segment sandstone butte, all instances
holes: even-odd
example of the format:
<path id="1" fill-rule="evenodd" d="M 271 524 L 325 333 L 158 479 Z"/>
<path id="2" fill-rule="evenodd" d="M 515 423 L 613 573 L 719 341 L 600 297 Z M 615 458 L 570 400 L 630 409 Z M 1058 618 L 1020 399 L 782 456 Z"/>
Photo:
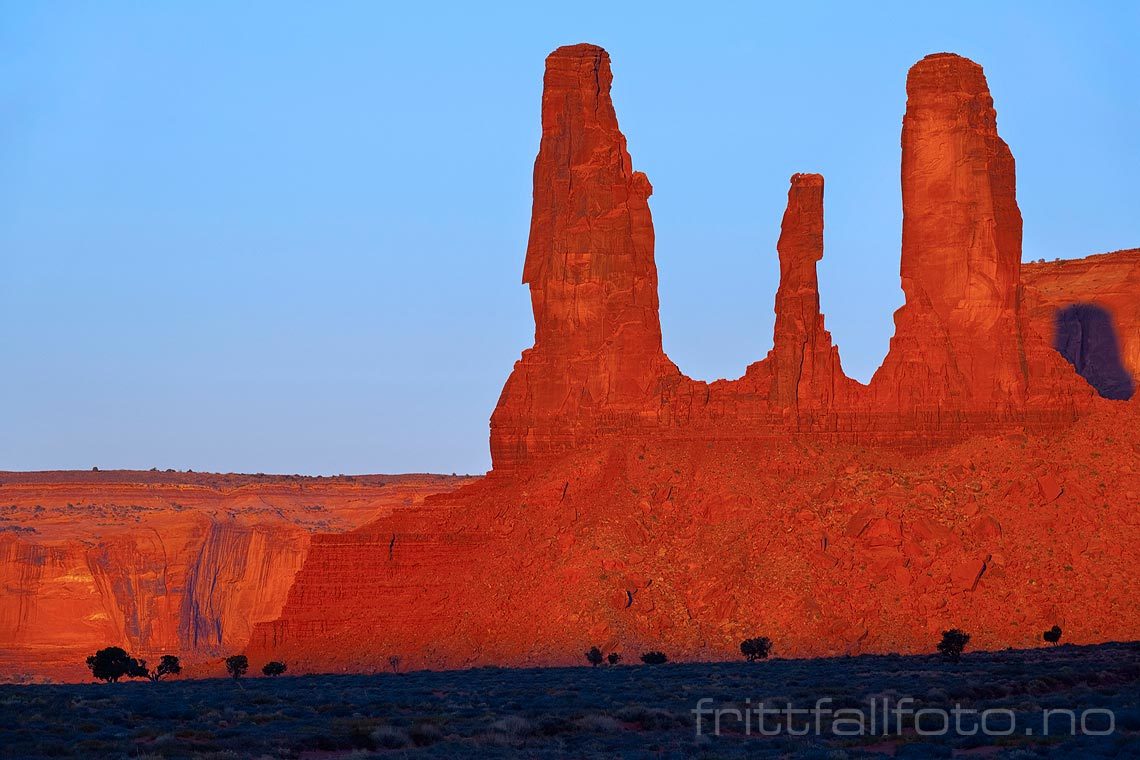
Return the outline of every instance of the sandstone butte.
<path id="1" fill-rule="evenodd" d="M 243 648 L 255 663 L 284 658 L 293 670 L 383 670 L 393 654 L 408 668 L 578 663 L 590 645 L 635 655 L 653 647 L 676 659 L 736 657 L 741 638 L 768 634 L 783 657 L 931 649 L 940 629 L 963 627 L 978 647 L 1033 646 L 1053 623 L 1074 643 L 1138 638 L 1137 571 L 1140 566 L 1140 402 L 1117 400 L 1140 374 L 1140 251 L 1124 251 L 1080 260 L 1023 266 L 1013 156 L 997 133 L 996 114 L 981 66 L 953 54 L 929 55 L 909 71 L 902 137 L 903 238 L 901 268 L 904 298 L 887 358 L 866 386 L 845 376 L 820 309 L 816 265 L 823 255 L 823 177 L 793 175 L 777 248 L 780 265 L 773 349 L 737 380 L 706 383 L 684 376 L 662 349 L 649 180 L 635 170 L 610 97 L 610 57 L 599 47 L 576 44 L 547 58 L 530 238 L 522 274 L 532 297 L 536 340 L 514 367 L 491 419 L 492 472 L 470 482 L 416 480 L 413 503 L 394 507 L 357 482 L 357 505 L 382 508 L 377 515 L 342 518 L 335 531 L 307 524 L 289 535 L 305 547 L 277 563 L 266 597 L 239 582 L 201 596 L 184 569 L 168 582 L 162 561 L 136 571 L 136 556 L 156 556 L 145 530 L 123 526 L 114 577 L 84 597 L 90 620 L 116 619 L 102 628 L 74 614 L 40 612 L 73 592 L 67 583 L 29 582 L 38 561 L 21 558 L 46 542 L 17 532 L 5 545 L 5 588 L 22 583 L 22 600 L 5 608 L 1 643 L 40 667 L 36 652 L 88 647 L 100 636 L 134 642 L 138 627 L 156 629 L 148 652 L 177 644 L 206 659 Z M 180 591 L 146 615 L 125 614 L 115 590 L 166 586 Z M 109 487 L 86 485 L 72 502 L 129 503 Z M 250 577 L 200 550 L 195 572 Z M 52 488 L 33 475 L 25 483 L 22 504 L 43 500 Z M 99 548 L 89 516 L 67 540 Z M 291 539 L 266 534 L 253 565 Z M 238 610 L 216 632 L 202 608 Z M 93 567 L 90 557 L 70 561 L 81 576 Z M 37 518 L 20 512 L 16 531 Z"/>

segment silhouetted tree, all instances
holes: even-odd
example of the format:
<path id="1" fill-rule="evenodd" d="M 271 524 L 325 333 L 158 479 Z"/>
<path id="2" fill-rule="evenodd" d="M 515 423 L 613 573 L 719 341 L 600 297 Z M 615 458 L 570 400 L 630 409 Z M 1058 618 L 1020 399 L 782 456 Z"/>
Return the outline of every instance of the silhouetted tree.
<path id="1" fill-rule="evenodd" d="M 277 661 L 270 661 L 263 666 L 262 671 L 265 676 L 276 677 L 286 672 L 287 668 L 285 663 Z"/>
<path id="2" fill-rule="evenodd" d="M 173 655 L 163 655 L 155 669 L 148 676 L 151 681 L 157 682 L 167 675 L 176 675 L 180 674 L 182 669 L 178 657 Z"/>
<path id="3" fill-rule="evenodd" d="M 598 647 L 594 646 L 585 654 L 587 661 L 594 667 L 596 667 L 604 661 L 604 657 L 602 652 Z"/>
<path id="4" fill-rule="evenodd" d="M 149 671 L 145 660 L 137 660 L 133 658 L 132 659 L 126 675 L 130 678 L 144 678 L 148 679 L 152 676 Z"/>
<path id="5" fill-rule="evenodd" d="M 772 644 L 769 638 L 765 637 L 756 637 L 742 641 L 740 645 L 740 650 L 749 662 L 768 658 L 771 650 Z"/>
<path id="6" fill-rule="evenodd" d="M 124 677 L 148 677 L 145 661 L 140 661 L 132 657 L 123 649 L 119 647 L 108 647 L 97 651 L 95 655 L 89 656 L 86 660 L 87 665 L 96 679 L 106 682 L 115 682 Z"/>
<path id="7" fill-rule="evenodd" d="M 942 639 L 937 646 L 937 649 L 945 660 L 956 663 L 960 660 L 962 654 L 966 646 L 970 639 L 970 635 L 958 629 L 952 629 L 943 632 Z"/>
<path id="8" fill-rule="evenodd" d="M 615 665 L 619 663 L 622 658 L 620 654 L 615 652 L 612 652 L 607 655 L 607 660 L 610 665 Z"/>
<path id="9" fill-rule="evenodd" d="M 393 673 L 399 673 L 399 670 L 401 662 L 401 658 L 397 655 L 393 655 L 388 658 L 388 662 L 389 666 Z"/>
<path id="10" fill-rule="evenodd" d="M 643 663 L 649 665 L 654 665 L 666 663 L 668 661 L 668 657 L 662 652 L 654 650 L 642 654 L 640 658 Z"/>
<path id="11" fill-rule="evenodd" d="M 1054 625 L 1050 630 L 1046 631 L 1042 635 L 1043 639 L 1050 644 L 1057 645 L 1062 637 L 1062 630 L 1058 625 Z"/>
<path id="12" fill-rule="evenodd" d="M 248 658 L 244 655 L 234 655 L 229 657 L 225 661 L 226 669 L 229 675 L 235 680 L 241 678 L 249 669 Z"/>

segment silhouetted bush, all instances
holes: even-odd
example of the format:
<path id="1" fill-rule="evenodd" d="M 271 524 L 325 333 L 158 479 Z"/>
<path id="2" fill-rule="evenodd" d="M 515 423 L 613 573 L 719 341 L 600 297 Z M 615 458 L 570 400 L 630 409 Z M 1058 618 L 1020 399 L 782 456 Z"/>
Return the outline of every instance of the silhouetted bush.
<path id="1" fill-rule="evenodd" d="M 648 651 L 650 652 L 643 653 L 640 658 L 644 664 L 651 665 L 663 664 L 668 661 L 668 657 L 663 653 L 659 651 Z"/>
<path id="2" fill-rule="evenodd" d="M 155 669 L 148 676 L 151 681 L 157 682 L 167 675 L 176 675 L 180 674 L 182 669 L 178 657 L 173 655 L 163 655 Z M 145 660 L 142 664 L 145 666 Z"/>
<path id="3" fill-rule="evenodd" d="M 235 681 L 241 678 L 248 670 L 249 665 L 248 658 L 244 655 L 233 655 L 225 659 L 225 666 L 228 673 Z"/>
<path id="4" fill-rule="evenodd" d="M 1050 644 L 1057 645 L 1062 637 L 1062 630 L 1058 625 L 1054 625 L 1050 630 L 1046 631 L 1042 635 L 1043 639 Z"/>
<path id="5" fill-rule="evenodd" d="M 285 663 L 277 661 L 270 661 L 263 666 L 262 671 L 265 676 L 276 677 L 286 672 L 287 668 Z"/>
<path id="6" fill-rule="evenodd" d="M 116 682 L 122 677 L 139 678 L 145 678 L 149 675 L 144 661 L 140 661 L 130 656 L 126 651 L 119 647 L 108 647 L 97 651 L 95 655 L 90 656 L 86 659 L 86 663 L 95 678 L 107 682 Z"/>
<path id="7" fill-rule="evenodd" d="M 765 637 L 756 637 L 742 641 L 740 645 L 740 650 L 749 662 L 768 658 L 771 650 L 772 644 L 769 638 Z"/>
<path id="8" fill-rule="evenodd" d="M 952 629 L 943 632 L 942 639 L 937 646 L 937 650 L 946 661 L 957 663 L 960 659 L 962 654 L 966 646 L 970 639 L 970 635 L 958 629 Z"/>
<path id="9" fill-rule="evenodd" d="M 610 665 L 615 665 L 619 663 L 622 658 L 620 654 L 615 652 L 612 652 L 607 655 L 607 660 Z"/>
<path id="10" fill-rule="evenodd" d="M 604 660 L 603 654 L 599 648 L 595 646 L 590 649 L 585 655 L 588 662 L 594 667 L 596 667 L 601 664 Z"/>

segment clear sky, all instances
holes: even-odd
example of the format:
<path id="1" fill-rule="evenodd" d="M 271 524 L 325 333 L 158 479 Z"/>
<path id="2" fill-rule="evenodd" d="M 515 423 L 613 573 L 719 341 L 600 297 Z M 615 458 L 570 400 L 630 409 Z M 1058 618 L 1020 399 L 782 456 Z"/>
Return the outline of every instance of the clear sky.
<path id="1" fill-rule="evenodd" d="M 1069 257 L 1140 245 L 1140 4 L 878 3 L 743 5 L 586 2 L 517 4 L 132 2 L 64 3 L 0 0 L 0 469 L 117 467 L 303 473 L 434 471 L 480 472 L 488 468 L 487 421 L 512 364 L 534 336 L 528 297 L 520 279 L 527 234 L 544 56 L 559 45 L 588 41 L 607 47 L 613 60 L 615 104 L 635 165 L 652 180 L 665 348 L 684 371 L 697 378 L 735 377 L 770 348 L 777 273 L 775 246 L 790 174 L 808 170 L 826 175 L 826 254 L 820 268 L 823 308 L 849 374 L 867 380 L 886 352 L 901 294 L 898 278 L 900 238 L 899 137 L 907 67 L 929 52 L 956 51 L 984 65 L 998 109 L 999 130 L 1016 155 L 1027 259 Z"/>

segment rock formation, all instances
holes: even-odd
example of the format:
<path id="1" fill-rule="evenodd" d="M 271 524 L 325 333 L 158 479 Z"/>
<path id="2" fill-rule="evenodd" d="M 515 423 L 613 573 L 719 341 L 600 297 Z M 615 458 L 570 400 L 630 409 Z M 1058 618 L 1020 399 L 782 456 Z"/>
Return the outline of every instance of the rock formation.
<path id="1" fill-rule="evenodd" d="M 1056 337 L 1058 316 L 1065 309 L 1076 306 L 1089 306 L 1104 310 L 1107 319 L 1099 333 L 1089 336 L 1093 342 L 1107 343 L 1105 350 L 1116 352 L 1131 378 L 1133 390 L 1140 381 L 1140 248 L 1086 257 L 1082 259 L 1026 264 L 1023 268 L 1023 281 L 1025 285 L 1025 310 L 1034 330 L 1040 334 Z"/>
<path id="2" fill-rule="evenodd" d="M 993 101 L 980 65 L 950 53 L 926 56 L 910 70 L 907 80 L 908 99 L 902 134 L 903 237 L 901 275 L 906 302 L 896 315 L 896 331 L 887 357 L 870 384 L 877 406 L 887 409 L 948 412 L 962 419 L 1028 421 L 1070 411 L 1087 400 L 1088 389 L 1059 363 L 1046 338 L 1025 328 L 1020 308 L 1020 282 L 1022 221 L 1015 195 L 1015 166 L 1011 151 L 998 135 Z"/>
<path id="3" fill-rule="evenodd" d="M 702 383 L 684 377 L 661 351 L 647 181 L 633 169 L 609 99 L 610 60 L 598 47 L 580 45 L 555 51 L 547 61 L 532 229 L 522 278 L 531 290 L 537 337 L 514 368 L 491 420 L 492 477 L 351 532 L 316 541 L 277 621 L 257 626 L 248 652 L 255 658 L 283 657 L 310 669 L 377 669 L 390 653 L 415 666 L 574 663 L 589 644 L 629 652 L 662 647 L 677 657 L 731 657 L 746 635 L 775 633 L 782 654 L 796 656 L 865 651 L 927 651 L 942 628 L 965 626 L 981 647 L 1032 646 L 1041 630 L 1058 621 L 1081 642 L 1134 637 L 1140 628 L 1134 595 L 1137 525 L 1131 505 L 1140 493 L 1139 445 L 1109 431 L 1136 424 L 1140 406 L 1103 403 L 1052 346 L 1039 313 L 1023 308 L 1021 233 L 1012 155 L 997 133 L 993 104 L 980 66 L 956 55 L 931 55 L 911 69 L 903 131 L 904 293 L 890 354 L 868 387 L 846 378 L 820 312 L 816 266 L 823 253 L 823 178 L 809 173 L 793 176 L 777 248 L 781 272 L 772 351 L 737 380 Z"/>
<path id="4" fill-rule="evenodd" d="M 917 452 L 790 439 L 780 441 L 620 439 L 585 447 L 538 468 L 506 478 L 489 478 L 351 532 L 316 539 L 277 621 L 257 625 L 247 653 L 254 663 L 284 658 L 293 670 L 384 671 L 388 656 L 398 655 L 406 667 L 583 665 L 582 652 L 594 645 L 631 656 L 655 648 L 675 659 L 736 659 L 740 640 L 758 633 L 772 637 L 784 657 L 870 652 L 931 652 L 941 630 L 958 626 L 970 631 L 979 649 L 1039 646 L 1039 632 L 1059 623 L 1074 643 L 1135 639 L 1140 628 L 1137 604 L 1140 525 L 1134 511 L 1140 492 L 1139 444 L 1118 432 L 1140 424 L 1140 404 L 1093 411 L 1069 428 L 1052 432 L 973 437 L 960 444 Z"/>
<path id="5" fill-rule="evenodd" d="M 780 281 L 775 304 L 774 346 L 766 361 L 750 367 L 750 374 L 761 372 L 761 365 L 771 377 L 771 385 L 766 397 L 774 408 L 788 411 L 797 418 L 802 410 L 827 410 L 851 404 L 856 384 L 844 375 L 837 348 L 832 343 L 821 312 L 816 263 L 823 259 L 823 207 L 824 179 L 818 174 L 793 175 L 777 247 L 780 263 Z"/>
<path id="6" fill-rule="evenodd" d="M 961 439 L 974 432 L 1068 424 L 1091 402 L 1092 390 L 1052 349 L 1048 335 L 1031 330 L 1021 309 L 1021 218 L 1015 195 L 1014 159 L 997 132 L 996 114 L 981 66 L 960 56 L 939 53 L 923 59 L 909 71 L 902 138 L 903 242 L 901 273 L 906 302 L 898 312 L 890 352 L 868 388 L 846 377 L 820 315 L 816 264 L 823 256 L 823 178 L 805 173 L 794 177 L 777 247 L 782 265 L 773 350 L 738 380 L 707 384 L 684 377 L 662 351 L 647 179 L 634 170 L 610 100 L 609 55 L 593 45 L 560 48 L 547 59 L 542 115 L 543 135 L 535 168 L 533 220 L 522 280 L 530 286 L 536 329 L 535 346 L 524 353 L 508 380 L 491 420 L 491 449 L 496 472 L 506 473 L 607 437 L 644 433 L 681 438 L 721 436 L 770 438 L 795 433 L 848 441 L 927 446 Z"/>
<path id="7" fill-rule="evenodd" d="M 680 372 L 664 357 L 658 311 L 657 276 L 653 256 L 654 236 L 648 201 L 652 188 L 644 173 L 634 171 L 610 96 L 611 73 L 608 53 L 593 45 L 578 45 L 558 49 L 547 58 L 542 105 L 542 140 L 535 164 L 532 220 L 522 279 L 530 288 L 535 324 L 535 344 L 516 365 L 492 419 L 492 458 L 506 468 L 531 453 L 567 449 L 595 435 L 595 428 L 621 429 L 656 403 L 662 378 L 678 378 Z"/>
<path id="8" fill-rule="evenodd" d="M 897 408 L 946 406 L 989 411 L 992 406 L 1023 405 L 1028 391 L 1028 368 L 1023 361 L 1017 313 L 1021 248 L 1022 219 L 1015 198 L 1015 176 L 1013 155 L 998 135 L 994 106 L 981 66 L 954 54 L 929 55 L 910 69 L 907 79 L 907 107 L 902 130 L 902 172 L 903 218 L 901 274 L 906 303 L 896 315 L 896 333 L 886 360 L 873 382 L 880 404 Z"/>

